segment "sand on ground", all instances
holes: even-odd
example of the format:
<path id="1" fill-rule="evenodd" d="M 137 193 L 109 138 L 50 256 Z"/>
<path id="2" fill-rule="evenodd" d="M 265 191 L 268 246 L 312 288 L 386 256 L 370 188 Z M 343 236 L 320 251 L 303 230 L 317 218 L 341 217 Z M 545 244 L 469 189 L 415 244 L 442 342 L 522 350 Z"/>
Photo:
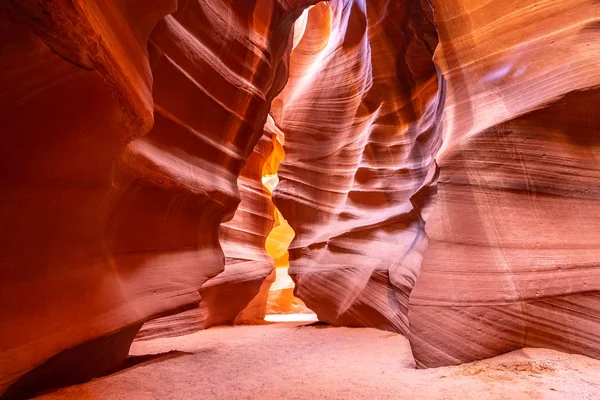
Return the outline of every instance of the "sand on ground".
<path id="1" fill-rule="evenodd" d="M 295 323 L 213 328 L 182 337 L 135 342 L 131 350 L 131 367 L 108 376 L 46 394 L 40 399 L 128 399 L 228 399 L 453 399 L 511 399 L 600 400 L 600 361 L 577 355 L 572 355 L 544 349 L 522 349 L 491 359 L 459 366 L 422 370 L 416 370 L 408 341 L 401 335 L 369 328 L 344 328 L 324 326 L 309 326 Z"/>

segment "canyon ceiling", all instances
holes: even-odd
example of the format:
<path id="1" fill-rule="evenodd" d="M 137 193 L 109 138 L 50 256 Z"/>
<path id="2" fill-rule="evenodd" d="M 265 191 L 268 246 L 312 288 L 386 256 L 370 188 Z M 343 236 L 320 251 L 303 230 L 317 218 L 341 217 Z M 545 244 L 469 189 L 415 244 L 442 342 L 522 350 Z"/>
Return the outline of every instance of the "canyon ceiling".
<path id="1" fill-rule="evenodd" d="M 523 347 L 543 347 L 600 358 L 600 2 L 593 0 L 299 0 L 0 0 L 0 184 L 0 392 L 9 397 L 63 380 L 68 384 L 109 371 L 121 365 L 133 340 L 182 334 L 218 324 L 262 321 L 275 266 L 288 265 L 284 255 L 289 239 L 289 272 L 296 284 L 295 294 L 325 322 L 335 325 L 366 326 L 399 332 L 409 338 L 417 364 L 422 367 L 452 365 L 497 355 Z M 278 173 L 278 186 L 262 182 Z"/>

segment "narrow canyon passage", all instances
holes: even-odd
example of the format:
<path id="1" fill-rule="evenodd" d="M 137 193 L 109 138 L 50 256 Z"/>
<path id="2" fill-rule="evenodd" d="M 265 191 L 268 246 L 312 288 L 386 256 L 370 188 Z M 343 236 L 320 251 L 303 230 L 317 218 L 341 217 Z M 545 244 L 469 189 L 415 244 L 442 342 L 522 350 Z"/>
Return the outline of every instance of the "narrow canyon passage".
<path id="1" fill-rule="evenodd" d="M 289 267 L 289 246 L 295 235 L 294 231 L 278 209 L 274 205 L 274 223 L 273 228 L 266 239 L 265 246 L 268 254 L 272 257 L 275 269 L 267 280 L 272 282 L 269 288 L 266 306 L 265 320 L 273 322 L 280 321 L 317 321 L 317 316 L 299 299 L 295 297 L 293 293 L 295 285 L 288 273 Z M 285 151 L 283 147 L 285 142 L 285 135 L 276 125 L 269 114 L 267 124 L 274 133 L 273 140 L 274 146 L 271 155 L 263 167 L 262 178 L 262 183 L 272 195 L 279 182 L 279 178 L 277 174 L 279 167 L 285 156 Z M 303 16 L 299 21 L 302 22 Z"/>
<path id="2" fill-rule="evenodd" d="M 52 398 L 377 399 L 600 399 L 600 68 L 600 2 L 593 0 L 0 0 L 0 399 Z"/>

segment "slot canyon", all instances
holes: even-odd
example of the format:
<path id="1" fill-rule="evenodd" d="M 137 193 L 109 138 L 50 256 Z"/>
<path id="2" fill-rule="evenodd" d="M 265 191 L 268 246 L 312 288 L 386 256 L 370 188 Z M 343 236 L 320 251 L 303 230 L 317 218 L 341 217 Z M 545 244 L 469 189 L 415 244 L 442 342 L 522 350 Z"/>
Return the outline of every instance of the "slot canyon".
<path id="1" fill-rule="evenodd" d="M 600 399 L 600 1 L 589 0 L 0 0 L 0 399 L 587 399 Z"/>

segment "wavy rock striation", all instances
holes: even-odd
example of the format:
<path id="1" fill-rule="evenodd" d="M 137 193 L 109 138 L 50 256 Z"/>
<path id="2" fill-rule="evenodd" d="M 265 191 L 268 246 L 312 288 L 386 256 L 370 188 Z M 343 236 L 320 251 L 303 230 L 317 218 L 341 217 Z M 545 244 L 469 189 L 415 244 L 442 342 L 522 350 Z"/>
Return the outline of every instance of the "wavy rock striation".
<path id="1" fill-rule="evenodd" d="M 386 1 L 372 2 L 336 0 L 316 5 L 309 11 L 303 35 L 291 56 L 290 79 L 284 90 L 273 103 L 272 115 L 285 134 L 285 158 L 279 170 L 280 183 L 274 192 L 275 204 L 297 234 L 290 247 L 290 273 L 296 284 L 295 294 L 324 321 L 337 325 L 370 326 L 407 333 L 407 299 L 417 276 L 426 242 L 420 210 L 428 195 L 414 196 L 432 179 L 435 169 L 434 156 L 441 143 L 439 130 L 444 94 L 444 84 L 432 61 L 437 39 L 431 6 L 425 1 Z"/>
<path id="2" fill-rule="evenodd" d="M 423 367 L 456 364 L 492 356 L 525 346 L 546 347 L 600 358 L 600 223 L 595 217 L 600 214 L 600 69 L 600 2 L 592 0 L 434 0 L 435 14 L 428 0 L 333 0 L 316 4 L 318 0 L 89 0 L 0 1 L 0 185 L 0 395 L 21 398 L 53 385 L 77 382 L 120 366 L 141 326 L 150 320 L 138 338 L 177 334 L 215 324 L 257 320 L 264 316 L 274 263 L 264 247 L 271 236 L 277 267 L 286 265 L 285 246 L 295 230 L 289 260 L 296 293 L 322 320 L 336 325 L 369 326 L 401 332 L 409 337 L 417 363 Z M 277 214 L 262 178 L 275 172 L 283 153 L 278 142 L 284 132 L 286 157 L 278 171 L 280 182 L 272 196 L 282 215 Z M 294 301 L 286 286 L 286 305 Z M 270 231 L 276 219 L 281 231 Z"/>
<path id="3" fill-rule="evenodd" d="M 262 184 L 263 168 L 273 151 L 273 132 L 266 126 L 265 132 L 247 161 L 238 180 L 238 184 L 242 200 L 232 220 L 221 226 L 220 239 L 225 256 L 225 271 L 205 283 L 202 287 L 201 292 L 203 303 L 209 310 L 205 326 L 234 322 L 236 318 L 258 293 L 265 280 L 274 269 L 273 260 L 265 248 L 267 237 L 271 231 L 274 223 L 274 208 L 270 191 Z M 250 320 L 264 319 L 265 310 L 263 306 L 262 312 L 259 308 L 253 308 L 254 312 L 248 312 L 239 318 Z"/>
<path id="4" fill-rule="evenodd" d="M 241 198 L 235 184 L 246 159 L 261 136 L 271 101 L 287 81 L 288 60 L 293 42 L 292 25 L 304 8 L 315 1 L 239 1 L 232 5 L 215 1 L 176 1 L 108 1 L 56 0 L 52 2 L 10 1 L 0 2 L 0 119 L 3 141 L 0 150 L 0 178 L 4 192 L 0 201 L 1 238 L 0 301 L 0 392 L 8 397 L 25 395 L 45 386 L 77 381 L 115 367 L 122 361 L 140 325 L 149 319 L 198 305 L 200 286 L 223 270 L 223 254 L 219 245 L 219 224 L 232 216 Z"/>
<path id="5" fill-rule="evenodd" d="M 600 358 L 600 250 L 598 246 L 600 203 L 600 121 L 596 115 L 600 109 L 600 73 L 597 66 L 600 55 L 600 3 L 588 1 L 489 1 L 484 4 L 459 1 L 436 1 L 436 18 L 441 38 L 436 60 L 448 82 L 448 94 L 445 115 L 444 145 L 437 159 L 441 170 L 437 187 L 439 196 L 426 225 L 429 244 L 419 278 L 410 298 L 410 340 L 417 363 L 424 368 L 456 364 L 493 356 L 523 347 L 545 347 Z"/>
<path id="6" fill-rule="evenodd" d="M 219 238 L 225 258 L 224 271 L 204 283 L 200 290 L 202 300 L 198 308 L 167 316 L 150 321 L 144 325 L 135 340 L 144 340 L 188 334 L 214 325 L 263 320 L 266 313 L 266 294 L 275 277 L 266 280 L 274 270 L 273 260 L 267 251 L 265 245 L 274 224 L 275 211 L 270 192 L 263 184 L 263 171 L 269 167 L 274 150 L 273 141 L 275 136 L 273 123 L 267 122 L 263 135 L 248 158 L 238 180 L 238 185 L 241 201 L 232 220 L 220 225 Z"/>
<path id="7" fill-rule="evenodd" d="M 112 368 L 126 356 L 129 344 L 145 317 L 167 310 L 160 300 L 170 298 L 173 292 L 167 287 L 159 297 L 152 293 L 165 285 L 158 272 L 165 260 L 157 256 L 154 265 L 145 267 L 139 262 L 124 263 L 122 257 L 128 256 L 115 249 L 114 238 L 121 224 L 117 212 L 125 193 L 135 193 L 136 179 L 116 165 L 127 142 L 148 132 L 153 122 L 152 81 L 146 46 L 152 26 L 166 14 L 174 10 L 174 1 L 155 1 L 152 8 L 136 1 L 137 7 L 126 7 L 128 2 L 116 1 L 101 5 L 97 2 L 57 1 L 51 2 L 1 2 L 0 7 L 0 124 L 2 128 L 2 145 L 0 149 L 0 177 L 2 188 L 0 203 L 0 247 L 0 394 L 15 383 L 6 396 L 47 384 L 60 377 L 70 380 Z M 65 371 L 68 365 L 77 365 L 84 357 L 90 361 L 88 366 Z M 46 360 L 52 367 L 26 373 Z M 101 347 L 107 350 L 104 355 L 96 351 Z M 79 347 L 84 341 L 92 344 Z"/>

